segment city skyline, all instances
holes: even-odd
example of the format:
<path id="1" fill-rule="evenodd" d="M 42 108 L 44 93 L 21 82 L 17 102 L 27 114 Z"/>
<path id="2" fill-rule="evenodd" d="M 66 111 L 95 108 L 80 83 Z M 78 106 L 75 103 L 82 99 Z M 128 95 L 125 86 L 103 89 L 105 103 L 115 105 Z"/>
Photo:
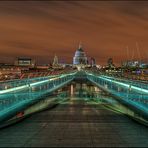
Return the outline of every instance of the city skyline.
<path id="1" fill-rule="evenodd" d="M 148 31 L 146 30 L 148 23 L 148 3 L 143 1 L 134 1 L 136 2 L 128 1 L 125 2 L 121 1 L 117 2 L 113 1 L 95 1 L 91 2 L 87 1 L 38 1 L 11 1 L 7 2 L 0 2 L 0 33 L 1 31 L 0 40 L 0 62 L 14 62 L 15 57 L 26 56 L 36 59 L 40 63 L 49 63 L 53 58 L 55 54 L 62 60 L 69 63 L 72 63 L 72 59 L 80 41 L 82 42 L 84 51 L 86 52 L 87 57 L 95 57 L 97 64 L 104 65 L 106 64 L 108 58 L 113 58 L 115 64 L 119 65 L 122 61 L 133 58 L 146 61 L 148 58 L 148 54 L 147 50 L 148 44 L 147 40 L 148 36 Z M 139 54 L 136 48 L 136 42 L 138 42 Z M 128 51 L 126 50 L 128 45 Z"/>

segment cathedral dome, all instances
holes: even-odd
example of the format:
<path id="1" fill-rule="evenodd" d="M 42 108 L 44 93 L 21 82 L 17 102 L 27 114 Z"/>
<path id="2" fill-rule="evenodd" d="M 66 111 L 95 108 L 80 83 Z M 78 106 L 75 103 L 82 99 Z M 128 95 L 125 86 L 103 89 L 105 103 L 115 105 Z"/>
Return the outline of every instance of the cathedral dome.
<path id="1" fill-rule="evenodd" d="M 75 55 L 73 59 L 73 64 L 75 65 L 82 64 L 86 65 L 87 63 L 87 58 L 85 52 L 83 50 L 81 45 L 78 46 L 80 47 L 76 50 Z"/>

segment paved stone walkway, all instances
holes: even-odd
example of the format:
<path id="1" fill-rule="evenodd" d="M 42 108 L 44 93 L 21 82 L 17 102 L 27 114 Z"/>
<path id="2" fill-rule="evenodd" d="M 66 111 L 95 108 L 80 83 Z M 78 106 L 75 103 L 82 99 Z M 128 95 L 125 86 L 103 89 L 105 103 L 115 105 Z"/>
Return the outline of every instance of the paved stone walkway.
<path id="1" fill-rule="evenodd" d="M 133 121 L 125 116 L 116 113 L 106 109 L 100 104 L 100 105 L 91 104 L 81 100 L 72 100 L 59 105 L 57 107 L 51 110 L 48 110 L 35 114 L 19 123 L 4 129 L 0 130 L 0 147 L 60 147 L 148 147 L 148 128 Z"/>

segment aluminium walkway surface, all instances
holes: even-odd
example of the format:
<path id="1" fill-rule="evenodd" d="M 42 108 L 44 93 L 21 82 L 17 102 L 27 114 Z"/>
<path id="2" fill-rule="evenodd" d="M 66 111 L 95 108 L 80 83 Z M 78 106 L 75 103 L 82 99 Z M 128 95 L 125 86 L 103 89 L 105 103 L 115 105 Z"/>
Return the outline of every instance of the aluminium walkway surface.
<path id="1" fill-rule="evenodd" d="M 101 104 L 97 105 L 90 102 L 86 102 L 82 100 L 74 99 L 59 105 L 51 110 L 47 110 L 42 112 L 37 113 L 16 124 L 6 128 L 0 130 L 0 147 L 55 147 L 100 147 L 148 147 L 148 128 L 136 122 L 121 114 L 113 112 L 104 108 Z"/>

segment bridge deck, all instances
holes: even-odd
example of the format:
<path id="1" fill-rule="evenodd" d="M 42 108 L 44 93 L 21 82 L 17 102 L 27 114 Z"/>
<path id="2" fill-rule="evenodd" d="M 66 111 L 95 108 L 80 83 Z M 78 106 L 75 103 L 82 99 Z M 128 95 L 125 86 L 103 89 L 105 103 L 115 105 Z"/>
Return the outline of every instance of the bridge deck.
<path id="1" fill-rule="evenodd" d="M 148 134 L 148 130 L 145 126 L 141 125 L 122 115 L 108 110 L 101 105 L 96 105 L 90 102 L 85 102 L 81 100 L 73 100 L 61 104 L 55 108 L 51 110 L 46 110 L 46 111 L 35 114 L 19 123 L 4 129 L 0 130 L 0 146 L 3 147 L 13 146 L 17 147 L 40 147 L 44 146 L 45 147 L 54 146 L 59 147 L 64 146 L 72 146 L 77 147 L 81 146 L 96 147 L 100 146 L 117 147 L 121 146 L 146 147 L 148 146 L 148 139 L 147 141 Z"/>

